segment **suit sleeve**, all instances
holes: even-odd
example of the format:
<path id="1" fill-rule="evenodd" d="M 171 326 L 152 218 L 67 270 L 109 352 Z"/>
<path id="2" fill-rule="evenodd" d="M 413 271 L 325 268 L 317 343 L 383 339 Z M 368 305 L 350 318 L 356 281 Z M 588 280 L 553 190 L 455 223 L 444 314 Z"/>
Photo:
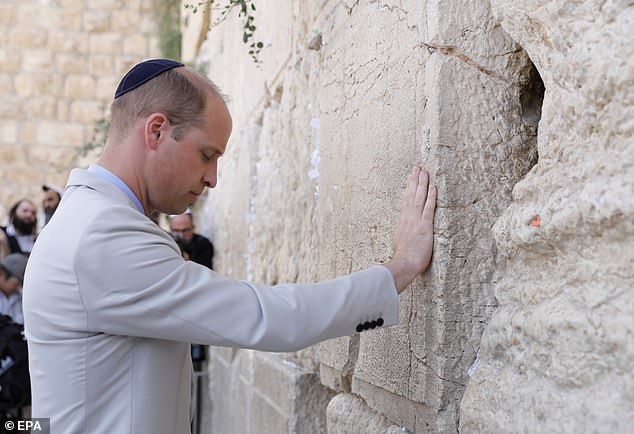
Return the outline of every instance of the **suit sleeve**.
<path id="1" fill-rule="evenodd" d="M 192 258 L 194 261 L 211 269 L 213 269 L 212 259 L 213 257 L 213 247 L 211 242 L 206 238 L 200 237 L 196 244 L 194 255 Z"/>
<path id="2" fill-rule="evenodd" d="M 333 280 L 312 284 L 286 284 L 268 287 L 228 278 L 191 261 L 184 261 L 172 239 L 151 223 L 140 222 L 96 226 L 86 231 L 74 263 L 79 289 L 86 313 L 87 331 L 122 335 L 185 341 L 203 344 L 249 348 L 270 351 L 294 351 L 327 339 L 353 334 L 361 324 L 390 326 L 398 323 L 398 297 L 391 272 L 384 267 L 378 266 Z"/>

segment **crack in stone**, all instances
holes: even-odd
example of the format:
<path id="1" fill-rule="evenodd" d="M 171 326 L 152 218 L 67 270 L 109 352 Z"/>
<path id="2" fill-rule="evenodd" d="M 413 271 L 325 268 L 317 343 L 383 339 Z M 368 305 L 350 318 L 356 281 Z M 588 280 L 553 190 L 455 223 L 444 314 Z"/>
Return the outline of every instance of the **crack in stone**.
<path id="1" fill-rule="evenodd" d="M 408 342 L 408 350 L 410 355 L 409 362 L 406 387 L 406 396 L 410 399 L 410 388 L 412 373 L 412 357 L 414 356 L 412 348 L 412 340 L 411 338 L 407 340 Z M 412 317 L 415 309 L 413 297 L 412 295 L 410 298 L 410 312 L 407 324 L 408 326 L 408 335 L 411 330 Z M 414 292 L 410 291 L 410 295 Z"/>
<path id="2" fill-rule="evenodd" d="M 349 6 L 345 5 L 344 5 L 346 8 L 349 16 L 351 16 L 354 9 L 359 3 L 360 0 L 356 0 L 353 4 Z"/>
<path id="3" fill-rule="evenodd" d="M 426 361 L 418 357 L 414 354 L 412 352 L 412 354 L 421 364 L 427 368 L 440 380 L 449 382 L 462 387 L 466 387 L 466 384 L 463 384 L 457 381 L 445 378 L 444 378 L 437 373 Z"/>
<path id="4" fill-rule="evenodd" d="M 474 68 L 486 75 L 499 80 L 510 83 L 513 81 L 507 77 L 480 64 L 463 53 L 456 47 L 452 46 L 433 43 L 420 42 L 419 44 L 415 45 L 415 48 L 426 48 L 431 52 L 438 52 L 445 55 L 453 57 Z"/>

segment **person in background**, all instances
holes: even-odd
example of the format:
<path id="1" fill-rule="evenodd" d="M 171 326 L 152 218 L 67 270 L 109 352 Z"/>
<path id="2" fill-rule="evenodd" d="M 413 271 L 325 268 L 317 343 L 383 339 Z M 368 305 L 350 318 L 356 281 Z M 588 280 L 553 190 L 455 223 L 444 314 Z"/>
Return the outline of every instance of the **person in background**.
<path id="1" fill-rule="evenodd" d="M 1 228 L 0 233 L 0 260 L 4 259 L 6 257 L 11 253 L 10 251 L 9 240 L 4 230 L 4 228 Z"/>
<path id="2" fill-rule="evenodd" d="M 21 291 L 27 262 L 27 257 L 19 253 L 13 253 L 0 261 L 0 315 L 6 315 L 12 318 L 13 321 L 19 324 L 24 324 L 22 304 L 22 295 Z"/>
<path id="3" fill-rule="evenodd" d="M 44 198 L 42 204 L 43 207 L 45 220 L 44 221 L 44 226 L 48 223 L 51 218 L 56 210 L 60 202 L 63 195 L 63 190 L 60 188 L 52 184 L 43 184 L 42 189 L 44 193 Z"/>
<path id="4" fill-rule="evenodd" d="M 214 249 L 213 245 L 209 239 L 199 234 L 195 233 L 195 226 L 193 222 L 192 212 L 188 209 L 185 213 L 178 215 L 171 215 L 169 218 L 170 231 L 173 238 L 182 245 L 181 250 L 185 250 L 189 256 L 189 259 L 213 270 L 213 257 Z"/>
<path id="5" fill-rule="evenodd" d="M 13 205 L 9 212 L 9 224 L 6 228 L 2 228 L 8 238 L 9 248 L 11 253 L 23 253 L 28 254 L 31 252 L 37 236 L 36 230 L 37 226 L 37 212 L 35 204 L 30 199 L 21 199 Z"/>

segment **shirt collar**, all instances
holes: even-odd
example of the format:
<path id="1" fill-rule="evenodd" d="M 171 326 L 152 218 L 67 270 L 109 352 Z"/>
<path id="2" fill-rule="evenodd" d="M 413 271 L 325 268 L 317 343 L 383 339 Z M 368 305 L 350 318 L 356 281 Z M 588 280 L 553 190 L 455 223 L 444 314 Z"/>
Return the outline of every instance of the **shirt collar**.
<path id="1" fill-rule="evenodd" d="M 133 202 L 139 211 L 143 214 L 145 214 L 143 207 L 139 199 L 125 182 L 120 178 L 112 172 L 105 168 L 95 163 L 94 163 L 89 166 L 88 171 L 94 174 L 99 176 L 103 179 L 112 183 L 128 196 Z"/>

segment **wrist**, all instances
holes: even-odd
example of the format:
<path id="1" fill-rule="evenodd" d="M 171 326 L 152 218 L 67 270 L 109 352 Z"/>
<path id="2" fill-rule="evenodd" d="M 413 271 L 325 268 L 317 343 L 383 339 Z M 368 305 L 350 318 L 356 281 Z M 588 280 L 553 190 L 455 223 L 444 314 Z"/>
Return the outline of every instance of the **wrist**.
<path id="1" fill-rule="evenodd" d="M 411 283 L 418 273 L 417 272 L 414 267 L 405 260 L 396 258 L 383 265 L 392 273 L 397 291 L 399 294 Z"/>

